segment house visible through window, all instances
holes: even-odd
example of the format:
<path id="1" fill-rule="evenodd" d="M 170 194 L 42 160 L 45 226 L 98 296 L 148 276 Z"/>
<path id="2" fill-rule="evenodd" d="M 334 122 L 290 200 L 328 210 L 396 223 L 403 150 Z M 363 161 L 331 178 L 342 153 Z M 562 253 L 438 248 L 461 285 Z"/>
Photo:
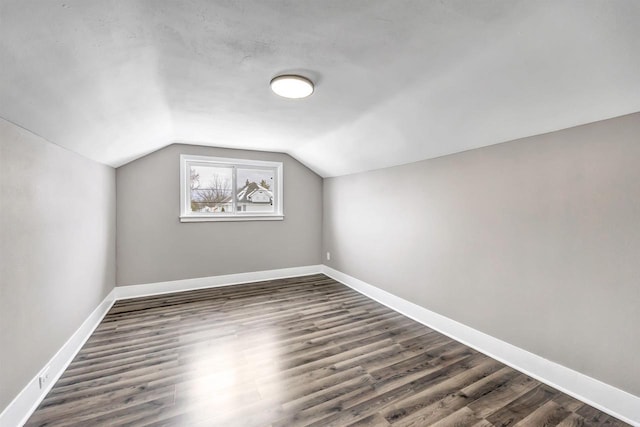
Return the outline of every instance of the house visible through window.
<path id="1" fill-rule="evenodd" d="M 282 204 L 282 163 L 264 161 L 185 155 L 181 155 L 181 221 L 218 221 L 283 219 Z"/>

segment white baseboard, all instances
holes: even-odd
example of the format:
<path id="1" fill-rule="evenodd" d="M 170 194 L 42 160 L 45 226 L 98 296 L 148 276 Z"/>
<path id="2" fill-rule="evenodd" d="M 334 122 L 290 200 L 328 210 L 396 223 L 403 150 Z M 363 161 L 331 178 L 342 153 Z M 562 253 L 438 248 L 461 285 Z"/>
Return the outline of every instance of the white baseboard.
<path id="1" fill-rule="evenodd" d="M 396 296 L 374 286 L 327 266 L 323 264 L 322 273 L 348 286 L 362 294 L 412 319 L 444 334 L 532 377 L 632 425 L 640 427 L 640 398 L 617 388 L 505 342 Z"/>
<path id="2" fill-rule="evenodd" d="M 115 290 L 112 290 L 43 368 L 22 390 L 0 414 L 0 427 L 12 427 L 21 426 L 25 423 L 60 377 L 109 310 L 115 301 Z M 42 390 L 39 386 L 39 376 L 46 367 L 49 367 L 49 377 L 48 382 Z"/>
<path id="3" fill-rule="evenodd" d="M 177 292 L 199 289 L 234 285 L 237 284 L 302 276 L 322 273 L 322 265 L 305 266 L 252 272 L 232 274 L 199 278 L 160 282 L 144 284 L 121 286 L 116 286 L 116 299 L 119 300 Z"/>

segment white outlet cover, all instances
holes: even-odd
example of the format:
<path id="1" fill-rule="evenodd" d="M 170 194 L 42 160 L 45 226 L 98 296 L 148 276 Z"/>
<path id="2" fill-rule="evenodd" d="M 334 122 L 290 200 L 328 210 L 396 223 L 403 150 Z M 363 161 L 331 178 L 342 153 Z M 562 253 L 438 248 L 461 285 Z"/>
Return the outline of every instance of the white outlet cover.
<path id="1" fill-rule="evenodd" d="M 50 366 L 46 366 L 41 372 L 39 376 L 39 385 L 40 389 L 42 389 L 49 379 L 49 370 Z"/>

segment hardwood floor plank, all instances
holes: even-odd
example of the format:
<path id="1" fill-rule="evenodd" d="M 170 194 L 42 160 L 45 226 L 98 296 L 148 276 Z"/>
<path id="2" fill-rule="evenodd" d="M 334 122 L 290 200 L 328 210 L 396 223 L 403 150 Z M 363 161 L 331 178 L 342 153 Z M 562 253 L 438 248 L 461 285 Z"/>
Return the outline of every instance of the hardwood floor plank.
<path id="1" fill-rule="evenodd" d="M 455 394 L 458 390 L 483 379 L 503 367 L 500 363 L 487 357 L 477 366 L 459 373 L 436 385 L 416 394 L 411 398 L 405 400 L 382 412 L 383 416 L 394 425 L 407 427 L 429 425 L 448 415 L 444 399 Z"/>
<path id="2" fill-rule="evenodd" d="M 430 425 L 434 427 L 462 427 L 473 426 L 477 424 L 482 421 L 477 418 L 473 411 L 466 407 L 463 407 L 437 422 L 430 424 L 421 424 L 424 425 Z"/>
<path id="3" fill-rule="evenodd" d="M 532 412 L 526 417 L 514 425 L 518 427 L 537 427 L 556 426 L 563 420 L 568 417 L 571 413 L 568 409 L 561 406 L 557 403 L 553 401 L 549 401 Z"/>
<path id="4" fill-rule="evenodd" d="M 626 425 L 625 423 L 586 404 L 585 404 L 577 410 L 576 409 L 576 413 L 584 418 L 587 425 L 619 426 Z"/>
<path id="5" fill-rule="evenodd" d="M 588 427 L 589 425 L 585 419 L 579 415 L 572 412 L 571 414 L 559 423 L 557 427 Z"/>
<path id="6" fill-rule="evenodd" d="M 499 386 L 494 390 L 473 402 L 468 405 L 470 409 L 474 410 L 477 416 L 483 418 L 488 416 L 497 410 L 502 408 L 541 384 L 540 383 L 524 374 L 519 374 L 512 380 L 505 384 Z"/>
<path id="7" fill-rule="evenodd" d="M 419 417 L 414 418 L 424 425 L 431 425 L 461 409 L 471 402 L 499 386 L 508 382 L 519 373 L 507 367 L 502 367 L 501 369 L 487 376 L 456 392 L 448 394 L 442 399 L 429 404 L 425 401 L 419 414 Z M 397 414 L 389 413 L 388 417 L 394 417 L 399 421 L 404 416 L 408 415 L 406 411 Z"/>
<path id="8" fill-rule="evenodd" d="M 30 426 L 241 426 L 246 427 L 341 426 L 460 426 L 493 427 L 502 425 L 621 426 L 625 424 L 418 323 L 395 312 L 320 274 L 227 287 L 204 289 L 119 301 L 115 304 L 25 425 Z"/>
<path id="9" fill-rule="evenodd" d="M 390 425 L 380 414 L 376 413 L 353 423 L 348 425 L 347 427 L 386 427 Z"/>
<path id="10" fill-rule="evenodd" d="M 485 420 L 482 420 L 477 423 L 472 425 L 472 427 L 495 427 L 494 425 L 489 422 Z"/>
<path id="11" fill-rule="evenodd" d="M 558 392 L 545 385 L 538 385 L 538 386 L 487 417 L 487 420 L 496 426 L 503 427 L 513 425 L 553 398 Z"/>

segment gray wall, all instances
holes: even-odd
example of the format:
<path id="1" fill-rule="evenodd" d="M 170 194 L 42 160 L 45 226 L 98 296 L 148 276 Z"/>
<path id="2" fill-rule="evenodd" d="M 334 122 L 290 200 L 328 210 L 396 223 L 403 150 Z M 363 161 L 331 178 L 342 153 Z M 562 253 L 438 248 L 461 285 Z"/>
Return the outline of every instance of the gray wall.
<path id="1" fill-rule="evenodd" d="M 323 248 L 333 256 L 327 265 L 481 331 L 640 396 L 640 186 L 640 113 L 584 126 L 407 165 L 324 180 Z"/>
<path id="2" fill-rule="evenodd" d="M 122 285 L 146 283 L 319 264 L 321 259 L 322 178 L 286 154 L 226 149 L 174 144 L 117 169 L 117 284 Z M 284 221 L 207 222 L 195 223 L 180 223 L 179 218 L 179 154 L 188 154 L 279 161 L 284 162 Z"/>
<path id="3" fill-rule="evenodd" d="M 7 405 L 61 347 L 115 285 L 115 170 L 91 161 L 52 144 L 0 118 L 0 412 Z"/>

